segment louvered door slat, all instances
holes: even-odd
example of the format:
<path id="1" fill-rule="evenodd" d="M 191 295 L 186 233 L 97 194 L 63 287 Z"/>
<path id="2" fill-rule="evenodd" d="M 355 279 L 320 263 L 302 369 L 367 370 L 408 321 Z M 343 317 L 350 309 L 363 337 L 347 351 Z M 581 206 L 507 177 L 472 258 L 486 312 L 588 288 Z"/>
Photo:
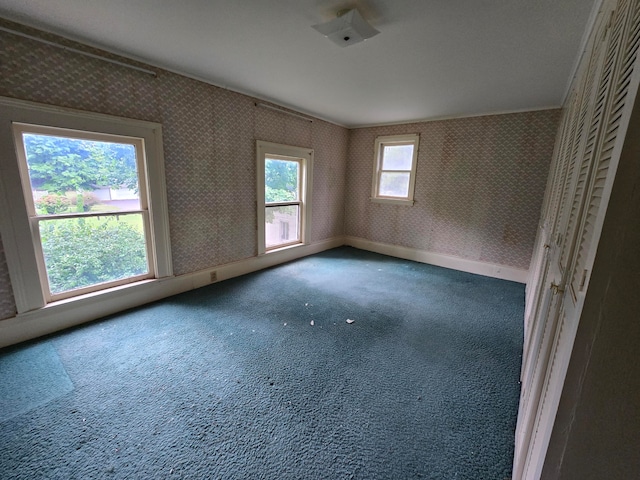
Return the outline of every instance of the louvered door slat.
<path id="1" fill-rule="evenodd" d="M 551 197 L 547 211 L 547 216 L 550 218 L 545 218 L 549 225 L 553 225 L 553 216 L 557 208 L 557 204 L 561 190 L 560 186 L 562 183 L 566 171 L 568 155 L 567 152 L 569 148 L 570 138 L 570 132 L 576 127 L 572 124 L 574 120 L 573 111 L 573 106 L 570 102 L 571 107 L 565 111 L 565 118 L 563 124 L 564 125 L 560 147 L 556 164 L 556 170 L 552 182 Z"/>
<path id="2" fill-rule="evenodd" d="M 584 210 L 585 197 L 591 171 L 593 167 L 597 145 L 602 132 L 604 112 L 611 96 L 613 75 L 619 62 L 619 52 L 623 34 L 627 8 L 622 3 L 619 8 L 614 14 L 606 43 L 606 49 L 601 52 L 604 56 L 604 62 L 598 83 L 598 87 L 591 120 L 591 125 L 583 154 L 568 221 L 566 234 L 560 259 L 560 271 L 565 271 L 574 251 L 576 230 Z"/>
<path id="3" fill-rule="evenodd" d="M 572 148 L 578 131 L 579 115 L 579 101 L 578 92 L 574 92 L 574 97 L 572 107 L 570 113 L 570 128 L 565 142 L 565 146 L 563 154 L 562 167 L 561 175 L 555 180 L 554 199 L 554 207 L 550 224 L 551 230 L 553 233 L 557 232 L 560 219 L 560 213 L 566 200 L 568 186 L 567 183 L 567 178 L 570 178 L 572 167 L 570 168 L 572 152 Z"/>
<path id="4" fill-rule="evenodd" d="M 593 177 L 579 237 L 570 283 L 570 289 L 575 302 L 578 293 L 583 289 L 587 281 L 589 254 L 595 233 L 596 221 L 601 210 L 604 188 L 610 174 L 610 167 L 617 144 L 622 140 L 619 136 L 622 120 L 626 111 L 625 107 L 630 107 L 627 102 L 632 75 L 635 68 L 640 42 L 640 2 L 636 0 L 631 3 L 627 2 L 624 6 L 633 9 L 632 15 L 624 15 L 626 19 L 625 28 L 621 41 L 621 58 L 620 65 L 613 80 L 615 91 L 610 109 L 607 116 L 606 134 L 599 151 L 597 167 Z"/>
<path id="5" fill-rule="evenodd" d="M 593 146 L 599 133 L 602 111 L 596 108 L 598 96 L 603 96 L 603 89 L 601 81 L 601 73 L 606 63 L 605 49 L 609 31 L 605 28 L 595 43 L 587 75 L 581 109 L 580 126 L 583 130 L 574 144 L 574 158 L 571 165 L 571 173 L 570 182 L 566 191 L 568 205 L 567 219 L 562 240 L 559 262 L 559 268 L 561 273 L 565 272 L 574 245 L 575 231 L 583 203 L 586 183 L 588 179 L 588 174 L 591 169 Z"/>

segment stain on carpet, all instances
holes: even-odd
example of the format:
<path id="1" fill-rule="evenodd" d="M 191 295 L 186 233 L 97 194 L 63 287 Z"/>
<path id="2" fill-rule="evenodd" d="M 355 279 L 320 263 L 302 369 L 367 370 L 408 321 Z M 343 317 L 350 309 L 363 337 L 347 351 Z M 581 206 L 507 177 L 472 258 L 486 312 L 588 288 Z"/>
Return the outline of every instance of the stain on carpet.
<path id="1" fill-rule="evenodd" d="M 35 408 L 46 404 L 72 391 L 73 385 L 53 345 L 49 341 L 10 351 L 0 356 L 0 423 L 26 413 Z"/>

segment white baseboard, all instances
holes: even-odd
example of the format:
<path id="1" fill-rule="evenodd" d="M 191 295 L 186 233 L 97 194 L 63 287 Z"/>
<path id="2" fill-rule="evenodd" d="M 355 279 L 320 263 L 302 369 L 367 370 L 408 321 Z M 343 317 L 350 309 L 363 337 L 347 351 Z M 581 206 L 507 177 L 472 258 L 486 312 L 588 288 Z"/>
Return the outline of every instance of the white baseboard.
<path id="1" fill-rule="evenodd" d="M 344 245 L 396 257 L 511 281 L 526 283 L 528 271 L 505 266 L 468 260 L 410 248 L 375 242 L 356 237 L 337 237 L 312 244 L 289 248 L 223 265 L 179 276 L 141 282 L 134 285 L 127 285 L 50 304 L 41 309 L 28 312 L 0 321 L 0 348 L 26 341 L 132 308 L 207 285 L 211 283 L 211 275 L 214 271 L 218 281 L 229 279 Z"/>
<path id="2" fill-rule="evenodd" d="M 357 248 L 400 258 L 462 271 L 470 273 L 522 283 L 526 283 L 528 276 L 528 270 L 519 269 L 507 266 L 476 261 L 450 256 L 439 254 L 417 249 L 370 241 L 362 238 L 347 236 L 345 239 L 345 244 Z"/>
<path id="3" fill-rule="evenodd" d="M 336 237 L 316 243 L 289 248 L 192 273 L 179 276 L 141 282 L 131 285 L 127 285 L 85 295 L 68 300 L 52 303 L 41 309 L 23 313 L 11 318 L 0 320 L 0 348 L 26 341 L 132 308 L 210 284 L 212 272 L 216 271 L 217 281 L 225 280 L 334 248 L 344 245 L 344 237 Z"/>
<path id="4" fill-rule="evenodd" d="M 267 268 L 344 245 L 344 237 L 340 236 L 312 244 L 290 248 L 286 248 L 266 254 L 223 265 L 189 274 L 193 282 L 192 288 L 196 288 L 213 283 L 210 281 L 211 273 L 215 271 L 217 276 L 218 282 L 224 280 Z"/>

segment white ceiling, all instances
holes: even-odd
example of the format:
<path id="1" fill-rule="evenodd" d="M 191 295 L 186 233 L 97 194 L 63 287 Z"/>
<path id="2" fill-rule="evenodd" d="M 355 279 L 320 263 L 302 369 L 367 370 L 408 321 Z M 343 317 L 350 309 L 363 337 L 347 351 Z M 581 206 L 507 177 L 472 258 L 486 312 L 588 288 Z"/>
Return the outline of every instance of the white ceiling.
<path id="1" fill-rule="evenodd" d="M 222 86 L 267 100 L 347 126 L 357 126 L 466 115 L 472 115 L 560 106 L 578 58 L 591 13 L 597 0 L 219 0 L 0 0 L 0 16 L 5 17 Z M 365 18 L 382 33 L 364 42 L 345 48 L 337 47 L 310 26 L 334 18 L 338 10 L 356 5 Z"/>

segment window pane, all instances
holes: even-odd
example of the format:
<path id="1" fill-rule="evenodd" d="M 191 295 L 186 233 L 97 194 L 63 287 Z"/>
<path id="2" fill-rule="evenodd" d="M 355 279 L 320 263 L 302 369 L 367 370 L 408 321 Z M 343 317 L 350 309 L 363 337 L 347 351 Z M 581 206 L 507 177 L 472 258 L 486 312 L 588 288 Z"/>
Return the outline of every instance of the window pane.
<path id="1" fill-rule="evenodd" d="M 148 273 L 148 266 L 142 215 L 138 214 L 114 216 L 41 220 L 39 226 L 43 251 L 51 293 L 56 294 L 67 291 Z"/>
<path id="2" fill-rule="evenodd" d="M 287 205 L 289 206 L 265 207 L 265 247 L 268 249 L 280 245 L 288 244 L 300 241 L 299 216 L 299 205 Z"/>
<path id="3" fill-rule="evenodd" d="M 23 139 L 36 213 L 40 215 L 85 212 L 104 212 L 140 209 L 140 203 L 136 153 L 134 145 L 62 137 L 58 136 L 24 133 Z"/>
<path id="4" fill-rule="evenodd" d="M 299 201 L 299 163 L 295 161 L 290 161 L 265 158 L 265 202 L 274 202 Z"/>
<path id="5" fill-rule="evenodd" d="M 385 145 L 383 151 L 382 170 L 406 170 L 410 171 L 412 167 L 413 150 L 414 146 L 412 145 Z"/>
<path id="6" fill-rule="evenodd" d="M 398 197 L 407 197 L 409 193 L 409 188 L 410 172 L 383 172 L 380 177 L 379 196 Z"/>

